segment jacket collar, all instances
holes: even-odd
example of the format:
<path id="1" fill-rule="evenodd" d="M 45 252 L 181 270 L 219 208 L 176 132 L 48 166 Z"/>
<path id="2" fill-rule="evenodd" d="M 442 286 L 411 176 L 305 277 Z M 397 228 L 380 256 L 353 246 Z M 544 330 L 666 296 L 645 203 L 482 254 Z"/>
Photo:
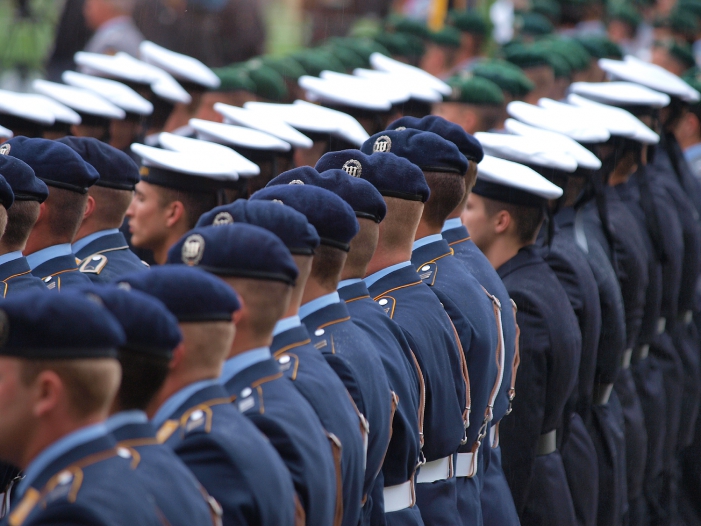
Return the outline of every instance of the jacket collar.
<path id="1" fill-rule="evenodd" d="M 9 261 L 0 265 L 0 281 L 4 281 L 11 277 L 23 274 L 27 274 L 31 272 L 29 265 L 24 257 L 20 257 L 20 258 Z"/>
<path id="2" fill-rule="evenodd" d="M 501 266 L 497 271 L 499 275 L 502 279 L 521 268 L 537 264 L 543 261 L 537 252 L 537 247 L 534 245 L 530 245 L 520 249 L 516 255 Z"/>
<path id="3" fill-rule="evenodd" d="M 305 325 L 300 325 L 281 332 L 274 337 L 270 349 L 273 356 L 284 349 L 294 347 L 310 342 L 309 334 Z"/>
<path id="4" fill-rule="evenodd" d="M 411 260 L 415 267 L 417 268 L 422 265 L 448 255 L 452 255 L 452 250 L 445 239 L 441 237 L 441 238 L 431 243 L 420 246 L 413 251 Z"/>
<path id="5" fill-rule="evenodd" d="M 338 302 L 326 306 L 310 314 L 303 319 L 302 322 L 310 333 L 314 332 L 319 327 L 330 322 L 342 321 L 350 318 L 350 314 L 344 302 Z"/>
<path id="6" fill-rule="evenodd" d="M 338 291 L 340 298 L 344 301 L 349 301 L 366 297 L 370 298 L 369 292 L 367 287 L 363 281 L 361 281 L 351 284 L 340 289 Z"/>
<path id="7" fill-rule="evenodd" d="M 391 289 L 405 285 L 416 283 L 421 281 L 414 266 L 410 264 L 410 265 L 400 268 L 384 276 L 368 287 L 371 297 L 374 298 L 381 295 Z"/>
<path id="8" fill-rule="evenodd" d="M 449 229 L 442 232 L 444 239 L 451 245 L 458 243 L 467 241 L 470 237 L 469 233 L 466 227 L 462 225 L 458 227 Z"/>
<path id="9" fill-rule="evenodd" d="M 224 384 L 225 389 L 231 396 L 238 396 L 244 388 L 248 387 L 257 380 L 265 378 L 273 379 L 282 375 L 278 364 L 272 357 L 263 361 L 254 364 L 235 375 Z"/>
<path id="10" fill-rule="evenodd" d="M 117 231 L 116 233 L 108 233 L 90 241 L 90 242 L 76 250 L 76 245 L 74 244 L 73 246 L 76 256 L 81 259 L 101 251 L 122 248 L 128 248 L 128 244 L 124 236 L 121 232 Z"/>

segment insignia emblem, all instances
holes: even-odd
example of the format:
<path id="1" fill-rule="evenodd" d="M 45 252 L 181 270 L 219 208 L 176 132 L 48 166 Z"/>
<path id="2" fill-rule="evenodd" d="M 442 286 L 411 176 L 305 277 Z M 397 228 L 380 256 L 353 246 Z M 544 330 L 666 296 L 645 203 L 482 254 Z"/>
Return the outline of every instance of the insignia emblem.
<path id="1" fill-rule="evenodd" d="M 182 261 L 189 266 L 195 266 L 200 262 L 204 254 L 205 242 L 204 238 L 198 234 L 193 234 L 186 239 L 181 250 Z"/>
<path id="2" fill-rule="evenodd" d="M 303 181 L 299 180 L 293 180 L 289 182 L 288 185 L 304 185 L 305 183 Z"/>
<path id="3" fill-rule="evenodd" d="M 215 226 L 218 226 L 235 223 L 233 217 L 229 212 L 219 212 L 215 217 L 212 224 Z"/>
<path id="4" fill-rule="evenodd" d="M 122 289 L 120 290 L 130 291 L 132 288 L 130 284 L 126 282 L 120 282 L 117 286 L 117 288 Z"/>
<path id="5" fill-rule="evenodd" d="M 205 421 L 205 413 L 201 410 L 195 410 L 190 416 L 186 425 L 185 431 L 188 432 L 202 425 Z"/>
<path id="6" fill-rule="evenodd" d="M 389 136 L 384 135 L 377 138 L 375 142 L 373 148 L 373 153 L 386 153 L 391 151 L 392 142 Z"/>
<path id="7" fill-rule="evenodd" d="M 406 129 L 406 127 L 404 126 L 400 126 L 395 129 L 395 131 L 405 131 Z"/>
<path id="8" fill-rule="evenodd" d="M 274 199 L 270 202 L 272 202 L 280 204 L 284 204 L 282 200 L 276 199 Z"/>
<path id="9" fill-rule="evenodd" d="M 342 169 L 352 177 L 360 177 L 362 173 L 362 166 L 360 162 L 354 159 L 350 159 L 344 163 Z"/>
<path id="10" fill-rule="evenodd" d="M 9 320 L 7 315 L 4 310 L 0 310 L 0 347 L 4 346 L 9 336 Z"/>
<path id="11" fill-rule="evenodd" d="M 66 470 L 60 473 L 57 478 L 57 481 L 59 485 L 64 485 L 69 483 L 73 480 L 74 476 L 71 472 Z"/>
<path id="12" fill-rule="evenodd" d="M 6 143 L 1 146 L 0 147 L 0 155 L 9 155 L 9 154 L 11 150 L 11 145 Z"/>

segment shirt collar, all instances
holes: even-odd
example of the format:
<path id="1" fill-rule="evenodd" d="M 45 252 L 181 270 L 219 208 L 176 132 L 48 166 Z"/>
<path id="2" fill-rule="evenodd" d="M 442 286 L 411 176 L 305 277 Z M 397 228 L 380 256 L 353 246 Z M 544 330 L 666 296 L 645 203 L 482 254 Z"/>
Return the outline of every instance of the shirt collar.
<path id="1" fill-rule="evenodd" d="M 1 255 L 0 256 L 0 265 L 4 264 L 11 261 L 22 258 L 23 256 L 22 252 L 20 251 L 14 251 Z"/>
<path id="2" fill-rule="evenodd" d="M 208 387 L 218 384 L 218 380 L 203 380 L 188 385 L 183 388 L 172 395 L 161 405 L 151 420 L 152 424 L 159 429 L 178 409 L 185 402 L 196 393 Z"/>
<path id="3" fill-rule="evenodd" d="M 308 302 L 300 307 L 299 312 L 300 319 L 304 319 L 315 312 L 327 306 L 340 302 L 340 297 L 337 291 L 324 295 Z"/>
<path id="4" fill-rule="evenodd" d="M 685 149 L 683 153 L 686 160 L 689 161 L 696 157 L 701 156 L 701 143 L 697 143 Z"/>
<path id="5" fill-rule="evenodd" d="M 392 265 L 374 273 L 366 277 L 364 280 L 365 283 L 368 288 L 381 279 L 386 276 L 400 269 L 411 265 L 410 261 L 404 262 Z"/>
<path id="6" fill-rule="evenodd" d="M 444 223 L 444 225 L 442 229 L 442 232 L 446 232 L 444 231 L 449 230 L 462 226 L 461 217 L 456 217 L 458 218 L 447 219 Z"/>
<path id="7" fill-rule="evenodd" d="M 95 240 L 105 236 L 119 233 L 119 229 L 115 228 L 111 229 L 103 230 L 93 233 L 78 240 L 72 244 L 72 249 L 74 253 L 78 252 L 89 244 Z"/>
<path id="8" fill-rule="evenodd" d="M 271 353 L 269 347 L 259 347 L 247 351 L 227 360 L 224 364 L 221 376 L 219 380 L 221 384 L 225 384 L 239 373 L 255 364 L 271 358 Z"/>
<path id="9" fill-rule="evenodd" d="M 124 24 L 131 24 L 131 17 L 123 15 L 125 16 L 118 16 L 111 19 L 103 23 L 97 30 L 104 30 L 112 27 L 117 26 Z"/>
<path id="10" fill-rule="evenodd" d="M 351 278 L 353 279 L 348 279 L 340 281 L 337 287 L 337 290 L 341 290 L 343 288 L 353 285 L 362 281 L 364 280 L 357 278 Z"/>
<path id="11" fill-rule="evenodd" d="M 413 244 L 413 249 L 414 251 L 423 246 L 443 240 L 442 234 L 434 234 L 422 238 L 417 240 Z"/>
<path id="12" fill-rule="evenodd" d="M 299 316 L 295 315 L 290 317 L 284 318 L 277 322 L 273 331 L 273 337 L 274 337 L 284 332 L 301 325 L 301 321 Z"/>
<path id="13" fill-rule="evenodd" d="M 46 448 L 35 457 L 24 472 L 24 477 L 20 482 L 17 489 L 17 503 L 31 485 L 34 480 L 54 461 L 70 451 L 81 445 L 107 435 L 107 430 L 104 423 L 99 423 L 82 428 L 67 435 L 61 438 Z"/>
<path id="14" fill-rule="evenodd" d="M 105 423 L 106 428 L 108 433 L 112 433 L 117 429 L 129 424 L 140 424 L 148 422 L 148 417 L 143 411 L 137 410 L 129 410 L 127 411 L 123 411 L 116 413 L 108 418 Z"/>
<path id="15" fill-rule="evenodd" d="M 52 259 L 62 256 L 71 255 L 72 251 L 71 245 L 68 243 L 55 245 L 42 249 L 27 256 L 26 257 L 28 264 L 32 270 L 44 263 Z"/>

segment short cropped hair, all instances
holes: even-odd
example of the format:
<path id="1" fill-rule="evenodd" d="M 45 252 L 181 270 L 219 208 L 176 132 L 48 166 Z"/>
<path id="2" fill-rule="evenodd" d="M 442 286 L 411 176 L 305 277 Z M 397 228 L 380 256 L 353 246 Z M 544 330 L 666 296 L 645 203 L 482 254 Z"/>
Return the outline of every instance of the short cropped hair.
<path id="1" fill-rule="evenodd" d="M 336 288 L 348 254 L 343 250 L 325 245 L 321 245 L 315 250 L 310 277 L 323 286 L 327 288 Z"/>
<path id="2" fill-rule="evenodd" d="M 159 187 L 160 203 L 163 208 L 173 202 L 178 201 L 183 204 L 185 211 L 187 225 L 188 229 L 194 228 L 200 216 L 214 208 L 219 204 L 217 196 L 213 193 L 203 192 L 186 192 L 164 187 Z"/>
<path id="3" fill-rule="evenodd" d="M 488 216 L 492 217 L 503 210 L 507 211 L 510 215 L 515 224 L 515 230 L 519 242 L 527 244 L 534 242 L 537 236 L 545 217 L 545 210 L 541 207 L 534 207 L 511 204 L 486 198 L 483 198 L 485 205 L 485 211 Z"/>
<path id="4" fill-rule="evenodd" d="M 249 328 L 254 336 L 260 338 L 270 336 L 277 322 L 281 319 L 288 307 L 293 288 L 284 282 L 255 279 L 227 277 L 223 279 L 242 297 L 244 305 L 250 313 Z"/>
<path id="5" fill-rule="evenodd" d="M 6 247 L 19 249 L 25 245 L 39 216 L 40 210 L 40 204 L 35 201 L 15 201 L 11 207 L 7 210 L 8 222 L 2 238 L 3 243 Z"/>
<path id="6" fill-rule="evenodd" d="M 151 355 L 120 349 L 118 357 L 122 370 L 122 378 L 117 397 L 120 410 L 145 410 L 162 386 L 168 374 L 170 361 L 167 357 Z"/>
<path id="7" fill-rule="evenodd" d="M 127 210 L 132 200 L 134 192 L 130 190 L 124 190 L 95 185 L 89 189 L 89 195 L 95 200 L 96 208 L 93 214 L 97 222 L 105 228 L 118 228 L 122 225 Z"/>
<path id="8" fill-rule="evenodd" d="M 423 216 L 423 220 L 429 225 L 435 227 L 441 227 L 449 215 L 453 212 L 463 199 L 466 190 L 465 185 L 465 177 L 455 174 L 432 172 L 423 172 L 430 189 L 430 196 L 424 207 Z"/>
<path id="9" fill-rule="evenodd" d="M 85 212 L 88 196 L 87 194 L 80 194 L 76 192 L 52 186 L 49 191 L 49 196 L 46 201 L 47 220 L 49 231 L 52 236 L 73 240 L 82 222 Z"/>

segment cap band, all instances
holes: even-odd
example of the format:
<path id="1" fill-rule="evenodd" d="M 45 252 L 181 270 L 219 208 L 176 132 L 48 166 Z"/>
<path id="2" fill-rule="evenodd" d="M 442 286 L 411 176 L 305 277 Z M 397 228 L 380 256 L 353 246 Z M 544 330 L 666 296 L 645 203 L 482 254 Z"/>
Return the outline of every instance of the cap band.
<path id="1" fill-rule="evenodd" d="M 147 183 L 188 192 L 200 192 L 202 193 L 215 192 L 226 186 L 223 181 L 216 181 L 212 179 L 201 176 L 183 174 L 183 173 L 160 168 L 142 166 L 140 170 L 141 180 Z"/>
<path id="2" fill-rule="evenodd" d="M 56 181 L 44 178 L 40 178 L 46 185 L 50 186 L 71 191 L 82 194 L 86 194 L 88 192 L 88 188 L 70 184 L 64 182 Z"/>
<path id="3" fill-rule="evenodd" d="M 382 195 L 388 197 L 392 197 L 404 200 L 424 202 L 423 196 L 416 194 L 406 193 L 397 191 L 378 189 Z"/>
<path id="4" fill-rule="evenodd" d="M 345 243 L 340 242 L 329 238 L 320 237 L 320 244 L 328 246 L 339 249 L 345 252 L 350 252 L 350 245 Z"/>
<path id="5" fill-rule="evenodd" d="M 461 176 L 464 175 L 458 168 L 451 166 L 419 166 L 423 172 L 449 173 L 456 174 Z"/>
<path id="6" fill-rule="evenodd" d="M 70 348 L 59 347 L 53 348 L 19 347 L 4 347 L 0 349 L 0 356 L 6 356 L 32 360 L 55 360 L 74 359 L 97 358 L 117 358 L 117 349 L 113 348 Z"/>
<path id="7" fill-rule="evenodd" d="M 541 207 L 547 205 L 547 199 L 516 188 L 482 180 L 478 178 L 472 190 L 473 193 L 482 197 L 498 201 L 522 206 L 535 207 Z"/>
<path id="8" fill-rule="evenodd" d="M 105 180 L 101 178 L 94 184 L 97 186 L 120 190 L 126 190 L 133 191 L 135 188 L 135 184 L 125 183 L 117 183 Z"/>
<path id="9" fill-rule="evenodd" d="M 249 270 L 214 267 L 206 265 L 197 265 L 202 269 L 215 275 L 231 277 L 238 277 L 256 279 L 274 281 L 280 281 L 292 286 L 295 286 L 295 281 L 284 274 L 271 272 Z"/>

